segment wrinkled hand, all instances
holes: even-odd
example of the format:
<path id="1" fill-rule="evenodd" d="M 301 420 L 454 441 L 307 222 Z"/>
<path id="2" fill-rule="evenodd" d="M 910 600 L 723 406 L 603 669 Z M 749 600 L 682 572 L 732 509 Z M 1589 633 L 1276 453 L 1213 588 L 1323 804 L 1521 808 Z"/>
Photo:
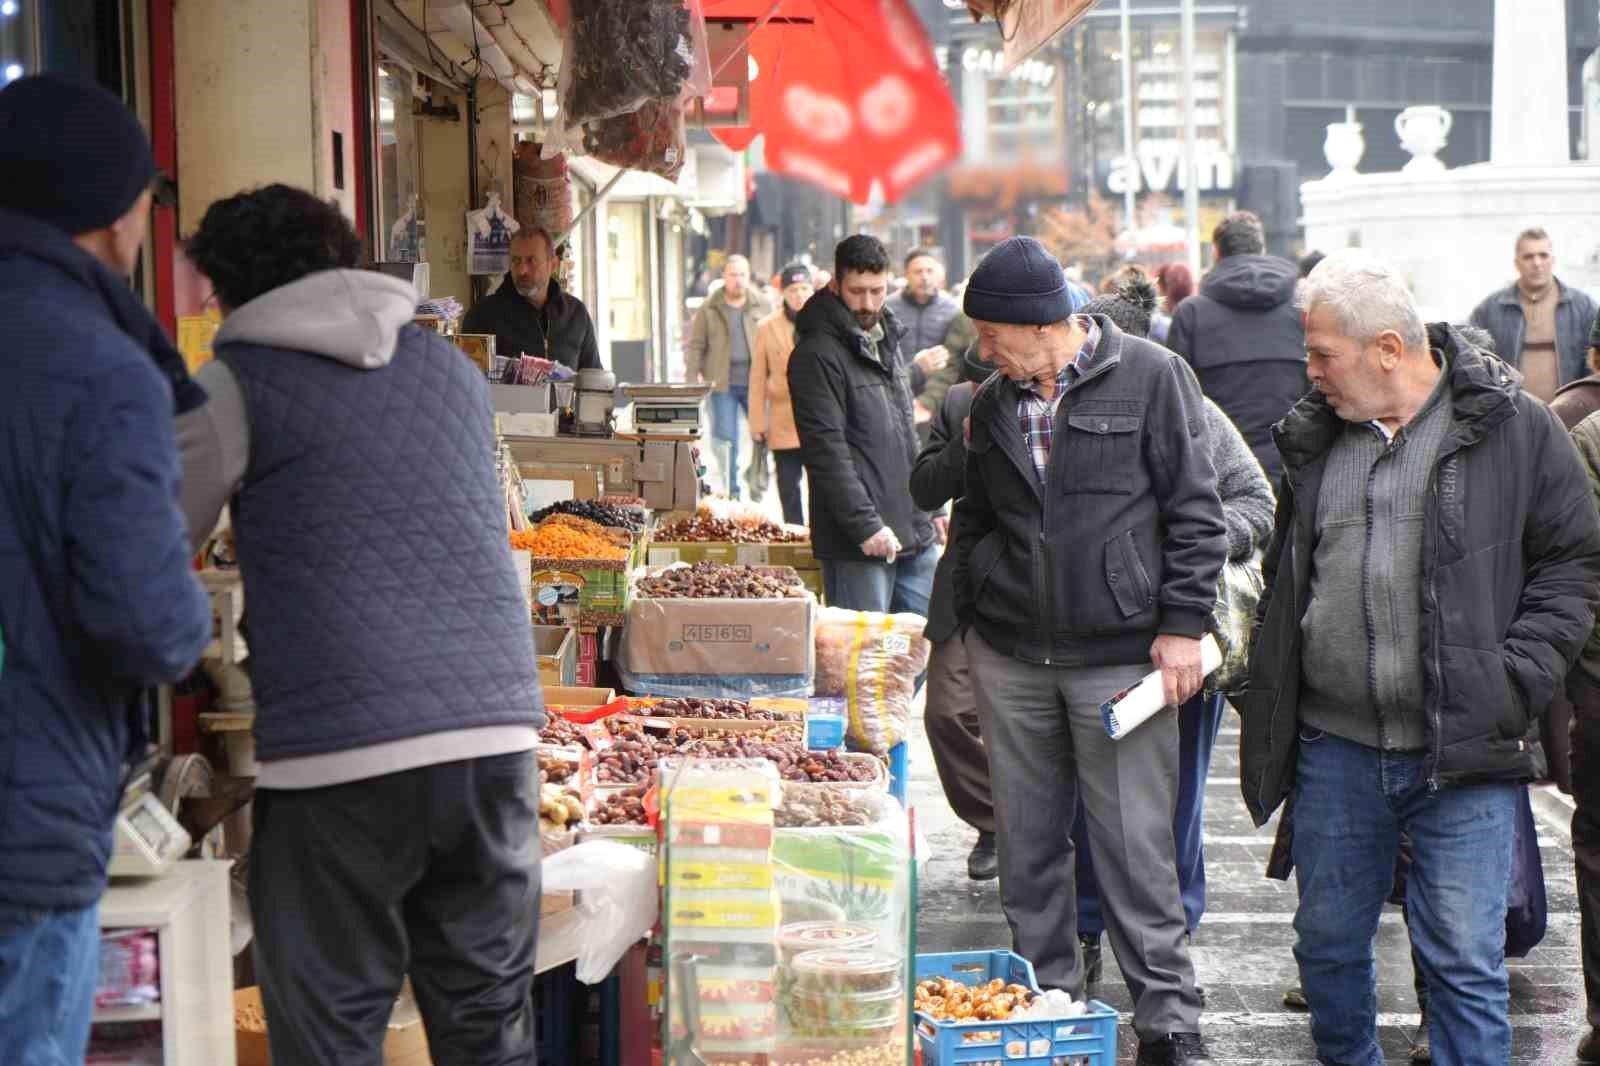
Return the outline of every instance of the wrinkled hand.
<path id="1" fill-rule="evenodd" d="M 933 516 L 932 523 L 937 543 L 943 545 L 948 544 L 949 516 L 940 514 Z"/>
<path id="2" fill-rule="evenodd" d="M 920 401 L 914 401 L 914 422 L 919 425 L 931 422 L 934 413 Z"/>
<path id="3" fill-rule="evenodd" d="M 870 558 L 879 558 L 892 564 L 902 547 L 891 528 L 885 526 L 859 546 L 862 553 Z"/>
<path id="4" fill-rule="evenodd" d="M 913 360 L 914 364 L 926 374 L 932 374 L 945 367 L 949 359 L 949 351 L 941 345 L 935 345 L 917 353 Z"/>
<path id="5" fill-rule="evenodd" d="M 1151 661 L 1162 673 L 1166 704 L 1175 706 L 1184 703 L 1200 690 L 1204 677 L 1199 639 L 1167 634 L 1157 637 L 1151 648 Z"/>

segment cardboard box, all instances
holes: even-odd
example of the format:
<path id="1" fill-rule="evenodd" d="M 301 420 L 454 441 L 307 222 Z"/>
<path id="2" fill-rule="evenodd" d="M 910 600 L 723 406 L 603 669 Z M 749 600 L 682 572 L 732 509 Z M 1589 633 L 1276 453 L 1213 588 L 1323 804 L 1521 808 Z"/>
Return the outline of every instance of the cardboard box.
<path id="1" fill-rule="evenodd" d="M 386 1066 L 431 1066 L 431 1059 L 420 1013 L 408 980 L 404 986 L 391 1015 L 382 1050 L 382 1063 Z M 264 1018 L 259 987 L 252 986 L 235 990 L 234 997 L 236 1020 L 236 1066 L 273 1066 L 266 1033 L 247 1030 L 237 1025 L 237 1017 L 241 1010 L 252 1012 Z"/>
<path id="2" fill-rule="evenodd" d="M 603 706 L 615 700 L 616 696 L 615 690 L 607 688 L 555 686 L 544 686 L 543 695 L 546 706 L 558 709 L 587 709 Z"/>
<path id="3" fill-rule="evenodd" d="M 558 416 L 553 413 L 544 414 L 536 413 L 502 413 L 497 416 L 500 433 L 505 436 L 550 438 L 556 436 L 558 429 Z"/>
<path id="4" fill-rule="evenodd" d="M 808 596 L 777 599 L 744 600 L 724 599 L 657 599 L 636 595 L 628 607 L 622 654 L 624 670 L 635 675 L 811 675 L 814 671 L 815 599 Z"/>
<path id="5" fill-rule="evenodd" d="M 535 625 L 533 629 L 538 665 L 539 680 L 543 686 L 573 686 L 576 681 L 576 661 L 574 632 L 568 627 Z"/>
<path id="6" fill-rule="evenodd" d="M 533 618 L 536 625 L 575 626 L 581 624 L 601 625 L 622 624 L 631 594 L 626 562 L 622 560 L 583 560 L 534 558 L 532 566 Z"/>

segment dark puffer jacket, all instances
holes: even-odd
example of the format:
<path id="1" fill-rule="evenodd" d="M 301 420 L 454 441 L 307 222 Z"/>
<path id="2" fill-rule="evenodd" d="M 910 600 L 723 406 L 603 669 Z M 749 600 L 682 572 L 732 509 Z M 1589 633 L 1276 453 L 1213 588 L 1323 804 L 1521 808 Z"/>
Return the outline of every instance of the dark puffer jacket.
<path id="1" fill-rule="evenodd" d="M 1293 303 L 1299 274 L 1294 264 L 1274 256 L 1244 254 L 1222 259 L 1203 280 L 1198 293 L 1178 305 L 1165 344 L 1192 365 L 1205 395 L 1217 403 L 1239 429 L 1274 485 L 1283 467 L 1272 439 L 1272 428 L 1308 390 L 1302 316 Z"/>
<path id="2" fill-rule="evenodd" d="M 818 559 L 865 561 L 859 546 L 885 526 L 891 528 L 907 555 L 932 545 L 934 535 L 929 515 L 914 504 L 909 487 L 911 470 L 918 450 L 911 399 L 922 378 L 909 372 L 900 346 L 906 330 L 886 307 L 882 318 L 886 336 L 878 345 L 879 360 L 872 359 L 867 339 L 842 301 L 826 288 L 814 295 L 800 312 L 796 324 L 796 345 L 788 366 L 791 399 L 808 480 L 813 548 Z"/>
<path id="3" fill-rule="evenodd" d="M 1421 621 L 1426 652 L 1423 699 L 1427 731 L 1426 774 L 1435 788 L 1534 780 L 1542 766 L 1536 725 L 1592 629 L 1600 581 L 1600 524 L 1583 466 L 1566 432 L 1544 404 L 1522 392 L 1516 371 L 1478 351 L 1443 324 L 1429 327 L 1430 342 L 1444 362 L 1454 421 L 1434 463 L 1424 527 Z M 1243 796 L 1257 824 L 1265 823 L 1294 784 L 1302 655 L 1301 620 L 1311 597 L 1316 507 L 1329 448 L 1344 425 L 1319 394 L 1303 398 L 1275 433 L 1287 467 L 1273 541 L 1265 560 L 1266 589 L 1259 609 L 1247 691 L 1235 701 L 1243 720 L 1241 751 Z"/>
<path id="4" fill-rule="evenodd" d="M 156 361 L 177 356 L 125 283 L 75 245 L 65 233 L 31 219 L 0 210 L 0 296 L 10 311 L 0 371 L 0 707 L 0 904 L 31 908 L 83 908 L 103 894 L 125 761 L 146 736 L 142 687 L 180 679 L 198 659 L 212 631 L 208 598 L 191 571 L 188 539 L 178 500 L 180 471 L 173 427 L 176 397 L 195 388 L 185 375 L 164 377 Z"/>
<path id="5" fill-rule="evenodd" d="M 1059 665 L 1129 665 L 1149 661 L 1150 646 L 1158 633 L 1198 638 L 1211 628 L 1217 582 L 1227 554 L 1227 536 L 1207 439 L 1203 398 L 1189 368 L 1160 345 L 1124 334 L 1107 317 L 1095 315 L 1102 334 L 1091 364 L 1059 403 L 1046 482 L 1041 486 L 1017 416 L 1019 388 L 1001 375 L 989 379 L 972 401 L 964 495 L 954 509 L 954 586 L 957 616 L 997 650 L 1025 661 Z"/>

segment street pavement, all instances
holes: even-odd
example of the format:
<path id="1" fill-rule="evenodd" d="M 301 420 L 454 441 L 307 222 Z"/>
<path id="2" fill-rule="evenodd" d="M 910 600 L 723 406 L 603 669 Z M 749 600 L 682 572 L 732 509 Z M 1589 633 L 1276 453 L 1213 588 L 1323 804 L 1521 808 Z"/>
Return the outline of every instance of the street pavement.
<path id="1" fill-rule="evenodd" d="M 1216 1062 L 1236 1066 L 1316 1062 L 1306 1015 L 1283 1007 L 1282 992 L 1298 978 L 1292 954 L 1294 886 L 1263 877 L 1276 823 L 1254 829 L 1239 792 L 1238 721 L 1230 712 L 1216 750 L 1207 791 L 1206 828 L 1207 912 L 1194 939 L 1193 956 L 1208 1005 L 1202 1028 Z M 1543 858 L 1550 914 L 1545 940 L 1526 959 L 1510 960 L 1510 1010 L 1514 1031 L 1514 1066 L 1564 1066 L 1575 1061 L 1572 1050 L 1585 1027 L 1577 910 L 1570 836 L 1571 800 L 1552 789 L 1534 789 L 1533 804 Z M 918 951 L 931 952 L 1011 947 L 995 881 L 977 884 L 966 878 L 965 863 L 976 834 L 954 817 L 942 795 L 919 721 L 913 741 L 909 798 L 930 857 L 920 869 Z M 1377 942 L 1380 1039 L 1389 1064 L 1408 1063 L 1409 1040 L 1419 1025 L 1406 932 L 1398 908 L 1388 907 L 1382 918 Z M 1105 973 L 1095 995 L 1122 1012 L 1118 1063 L 1134 1063 L 1137 1044 L 1131 1028 L 1131 1002 L 1107 942 L 1104 957 Z"/>

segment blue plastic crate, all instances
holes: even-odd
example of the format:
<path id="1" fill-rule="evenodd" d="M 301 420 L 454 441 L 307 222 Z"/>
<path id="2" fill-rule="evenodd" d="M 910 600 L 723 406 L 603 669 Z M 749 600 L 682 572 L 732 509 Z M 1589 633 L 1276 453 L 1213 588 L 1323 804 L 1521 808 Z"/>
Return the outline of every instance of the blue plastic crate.
<path id="1" fill-rule="evenodd" d="M 1118 1012 L 1098 1001 L 1091 1000 L 1087 1014 L 1057 1021 L 1021 1022 L 940 1022 L 918 1012 L 914 1023 L 924 1066 L 954 1066 L 958 1064 L 1001 1064 L 1005 1066 L 1116 1066 Z M 996 979 L 1039 990 L 1031 962 L 1007 950 L 917 955 L 915 975 L 917 981 L 945 976 L 973 986 Z"/>

